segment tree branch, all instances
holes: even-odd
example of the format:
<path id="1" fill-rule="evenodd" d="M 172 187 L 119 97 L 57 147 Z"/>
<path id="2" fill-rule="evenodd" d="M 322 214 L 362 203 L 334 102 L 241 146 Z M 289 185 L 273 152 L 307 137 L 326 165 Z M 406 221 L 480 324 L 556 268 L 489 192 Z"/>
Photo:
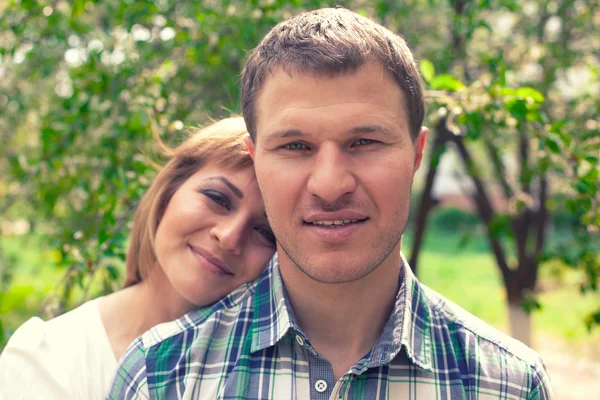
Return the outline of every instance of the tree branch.
<path id="1" fill-rule="evenodd" d="M 516 214 L 513 218 L 512 224 L 515 236 L 515 242 L 520 266 L 527 266 L 527 245 L 531 220 L 531 212 L 529 204 L 525 204 L 525 209 L 521 210 L 517 208 Z M 530 154 L 529 141 L 526 132 L 527 125 L 521 125 L 518 130 L 519 140 L 518 150 L 520 167 L 519 176 L 519 181 L 522 191 L 526 196 L 531 197 L 531 187 L 532 175 L 529 163 Z"/>
<path id="2" fill-rule="evenodd" d="M 440 126 L 444 126 L 446 120 L 443 117 L 436 126 L 434 141 L 432 145 L 431 156 L 429 163 L 425 187 L 422 194 L 417 214 L 414 240 L 409 264 L 414 273 L 417 274 L 418 264 L 418 256 L 419 256 L 427 221 L 428 213 L 440 202 L 432 196 L 433 185 L 441 157 L 445 151 L 445 144 L 448 140 L 440 133 L 441 129 Z"/>
<path id="3" fill-rule="evenodd" d="M 507 179 L 506 178 L 506 170 L 498 152 L 497 148 L 493 145 L 489 139 L 485 139 L 485 146 L 488 154 L 492 162 L 493 169 L 495 177 L 499 181 L 504 193 L 506 200 L 508 201 L 514 196 L 514 192 Z"/>
<path id="4" fill-rule="evenodd" d="M 534 253 L 533 255 L 535 260 L 538 260 L 540 256 L 544 246 L 546 233 L 546 228 L 548 220 L 548 211 L 546 202 L 548 197 L 548 186 L 546 174 L 542 174 L 540 181 L 540 185 L 539 208 L 536 214 L 536 243 Z"/>
<path id="5" fill-rule="evenodd" d="M 495 213 L 483 182 L 480 178 L 473 160 L 463 141 L 462 137 L 455 135 L 453 141 L 456 145 L 460 155 L 473 182 L 476 190 L 473 196 L 473 199 L 477 207 L 478 213 L 486 225 L 489 242 L 499 267 L 506 283 L 509 281 L 512 273 L 508 265 L 505 254 L 497 234 L 492 228 L 492 221 Z"/>

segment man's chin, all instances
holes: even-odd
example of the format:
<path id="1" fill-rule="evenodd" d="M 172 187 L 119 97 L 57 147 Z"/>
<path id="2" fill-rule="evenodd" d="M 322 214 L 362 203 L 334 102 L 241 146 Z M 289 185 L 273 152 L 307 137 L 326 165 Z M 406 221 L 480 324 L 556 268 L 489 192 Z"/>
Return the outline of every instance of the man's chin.
<path id="1" fill-rule="evenodd" d="M 336 260 L 336 265 L 332 265 L 331 262 L 325 263 L 320 263 L 316 262 L 308 265 L 295 265 L 300 270 L 307 276 L 318 283 L 327 284 L 342 284 L 349 283 L 363 279 L 377 268 L 377 265 L 356 265 L 356 260 L 349 261 L 345 263 L 341 260 Z"/>

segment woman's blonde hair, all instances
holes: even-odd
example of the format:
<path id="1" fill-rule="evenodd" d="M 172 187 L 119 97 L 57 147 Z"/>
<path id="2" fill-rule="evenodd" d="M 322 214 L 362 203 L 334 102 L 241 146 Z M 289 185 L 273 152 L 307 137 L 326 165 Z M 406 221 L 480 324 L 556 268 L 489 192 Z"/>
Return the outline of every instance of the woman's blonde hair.
<path id="1" fill-rule="evenodd" d="M 191 132 L 191 136 L 181 144 L 173 149 L 169 148 L 157 138 L 169 160 L 159 171 L 147 191 L 142 198 L 135 214 L 126 261 L 126 274 L 124 288 L 133 285 L 145 279 L 150 269 L 155 263 L 156 258 L 154 248 L 154 244 L 157 228 L 171 198 L 184 182 L 210 161 L 220 166 L 237 170 L 253 167 L 253 162 L 244 142 L 244 137 L 248 135 L 243 118 L 235 117 L 221 120 L 207 127 Z"/>

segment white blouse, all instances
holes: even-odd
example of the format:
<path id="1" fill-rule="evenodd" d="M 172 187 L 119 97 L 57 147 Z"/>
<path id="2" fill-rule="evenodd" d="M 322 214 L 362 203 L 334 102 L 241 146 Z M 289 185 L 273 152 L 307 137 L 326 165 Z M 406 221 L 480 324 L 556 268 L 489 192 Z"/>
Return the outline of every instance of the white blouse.
<path id="1" fill-rule="evenodd" d="M 86 303 L 71 311 L 46 322 L 38 318 L 31 318 L 14 333 L 0 357 L 0 399 L 79 399 L 92 400 L 105 398 L 117 367 L 117 363 L 99 313 L 98 298 Z"/>

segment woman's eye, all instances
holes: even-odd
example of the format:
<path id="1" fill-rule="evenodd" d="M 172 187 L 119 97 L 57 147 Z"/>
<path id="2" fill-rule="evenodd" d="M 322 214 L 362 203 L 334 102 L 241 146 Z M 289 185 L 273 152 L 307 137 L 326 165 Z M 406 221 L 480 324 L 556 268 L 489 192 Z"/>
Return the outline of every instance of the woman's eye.
<path id="1" fill-rule="evenodd" d="M 227 196 L 215 191 L 206 190 L 206 191 L 201 192 L 216 204 L 229 210 L 231 209 L 231 204 Z"/>
<path id="2" fill-rule="evenodd" d="M 289 143 L 283 146 L 283 148 L 290 150 L 303 150 L 308 148 L 305 144 L 298 142 L 292 142 L 294 143 Z"/>
<path id="3" fill-rule="evenodd" d="M 276 240 L 275 236 L 270 228 L 264 227 L 259 227 L 255 228 L 257 232 L 263 236 L 272 246 L 276 246 Z"/>

